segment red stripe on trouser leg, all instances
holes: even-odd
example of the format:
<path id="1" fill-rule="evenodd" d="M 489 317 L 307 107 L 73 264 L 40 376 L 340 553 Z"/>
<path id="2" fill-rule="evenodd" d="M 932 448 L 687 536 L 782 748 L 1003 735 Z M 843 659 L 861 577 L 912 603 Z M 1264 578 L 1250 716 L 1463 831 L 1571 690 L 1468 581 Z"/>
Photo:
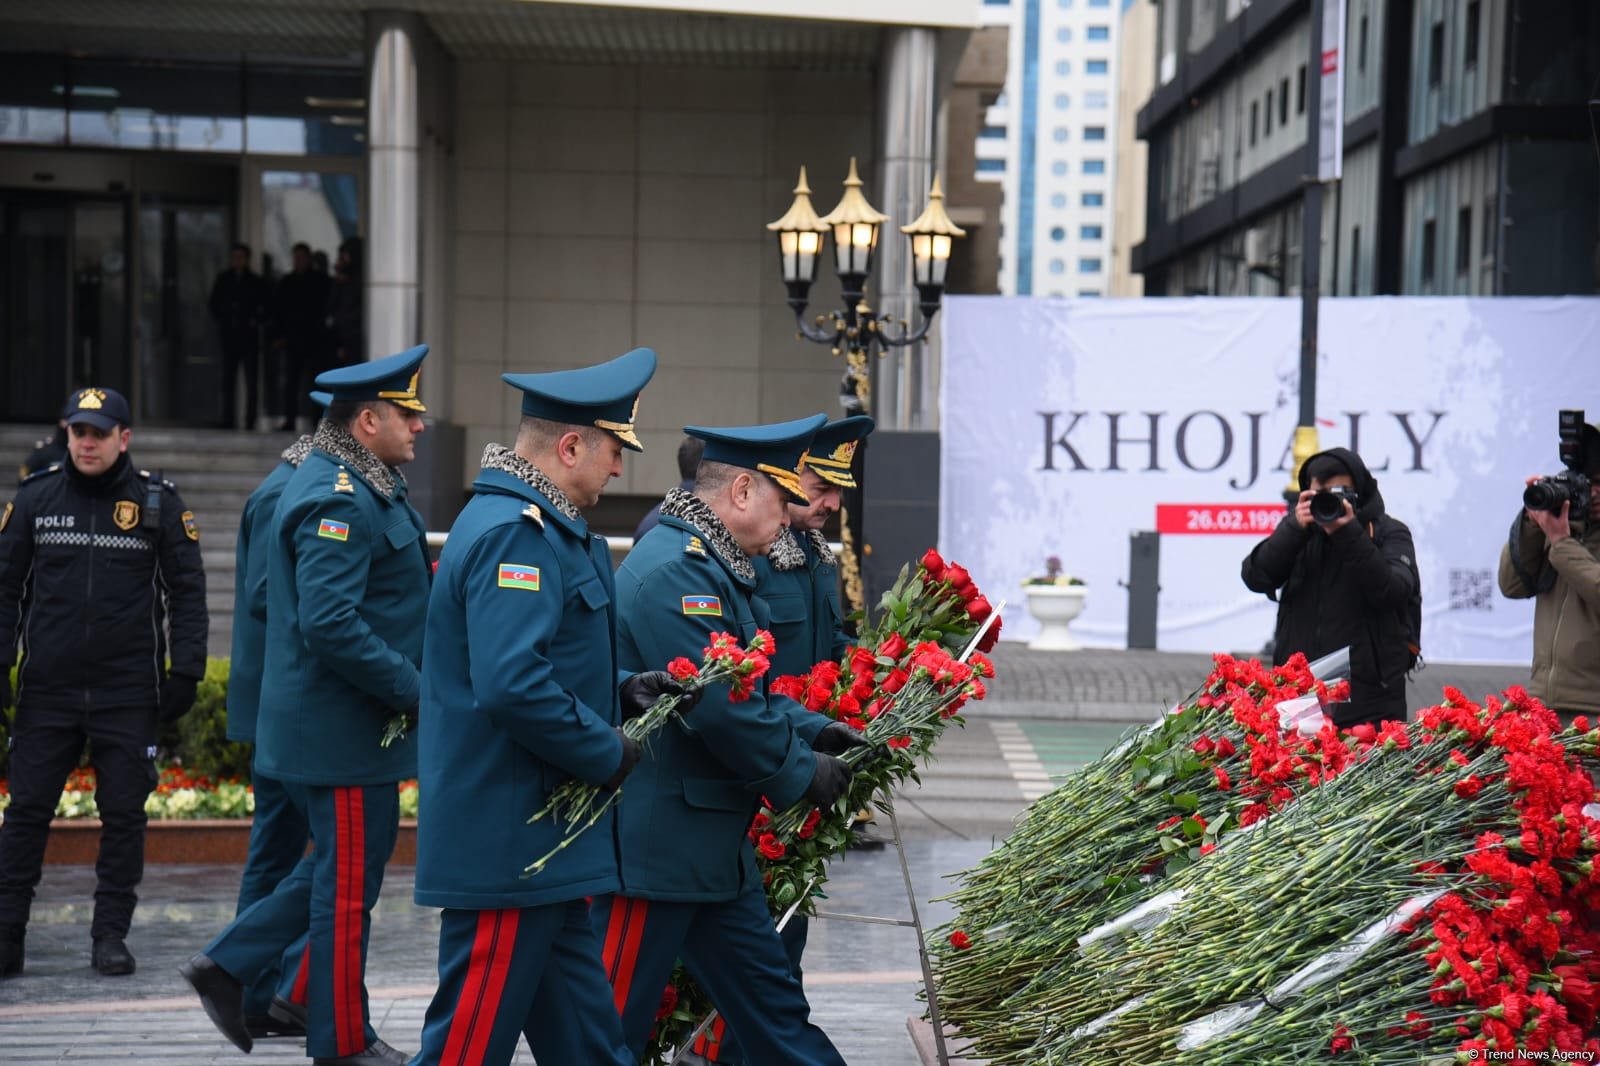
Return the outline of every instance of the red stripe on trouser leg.
<path id="1" fill-rule="evenodd" d="M 309 938 L 302 954 L 290 995 L 290 1002 L 300 1006 L 306 1006 L 308 1002 L 308 989 L 311 949 Z"/>
<path id="2" fill-rule="evenodd" d="M 624 1011 L 638 959 L 638 951 L 644 930 L 648 908 L 648 901 L 644 899 L 627 899 L 628 912 L 623 922 L 622 941 L 613 971 L 614 1002 L 620 1016 Z"/>
<path id="3" fill-rule="evenodd" d="M 333 992 L 336 1045 L 340 1056 L 354 1055 L 365 1049 L 365 1024 L 361 1008 L 363 974 L 361 941 L 364 912 L 364 829 L 363 791 L 360 787 L 336 788 L 338 878 L 335 894 L 334 934 L 335 975 Z"/>
<path id="4" fill-rule="evenodd" d="M 467 970 L 440 1060 L 440 1066 L 476 1066 L 483 1061 L 509 970 L 520 912 L 516 910 L 480 911 Z"/>

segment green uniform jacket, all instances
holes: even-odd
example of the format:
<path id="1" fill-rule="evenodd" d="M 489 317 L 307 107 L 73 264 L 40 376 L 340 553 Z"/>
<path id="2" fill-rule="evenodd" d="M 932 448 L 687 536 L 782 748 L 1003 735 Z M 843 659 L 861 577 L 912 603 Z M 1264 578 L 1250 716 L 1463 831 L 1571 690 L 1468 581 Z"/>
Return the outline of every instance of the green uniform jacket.
<path id="1" fill-rule="evenodd" d="M 726 901 L 762 887 L 746 832 L 763 795 L 781 810 L 801 798 L 815 771 L 815 760 L 800 723 L 810 721 L 818 731 L 827 721 L 785 698 L 768 694 L 764 678 L 748 701 L 731 703 L 727 685 L 710 687 L 688 717 L 661 730 L 623 786 L 620 813 L 622 894 L 673 901 Z M 663 669 L 679 655 L 699 663 L 712 634 L 724 630 L 746 642 L 769 623 L 764 605 L 752 597 L 754 582 L 737 576 L 711 547 L 702 546 L 693 526 L 668 515 L 639 541 L 617 572 L 619 665 L 628 673 Z"/>
<path id="2" fill-rule="evenodd" d="M 399 480 L 389 494 L 378 491 L 362 473 L 319 448 L 307 457 L 285 488 L 278 506 L 273 550 L 269 563 L 267 635 L 256 756 L 259 768 L 274 778 L 308 784 L 342 786 L 383 784 L 416 775 L 415 733 L 385 749 L 379 745 L 387 720 L 398 711 L 416 707 L 420 697 L 420 666 L 430 575 L 423 520 L 406 499 L 406 484 Z"/>
<path id="3" fill-rule="evenodd" d="M 252 493 L 246 502 L 236 540 L 235 596 L 227 691 L 227 738 L 237 742 L 254 743 L 263 670 L 266 629 L 266 577 L 278 500 L 297 467 L 286 461 L 279 463 Z"/>
<path id="4" fill-rule="evenodd" d="M 532 878 L 522 878 L 523 868 L 560 844 L 566 825 L 550 815 L 529 825 L 527 818 L 544 808 L 554 787 L 571 778 L 596 785 L 609 779 L 621 761 L 612 568 L 606 540 L 590 533 L 584 520 L 569 518 L 527 481 L 499 469 L 484 469 L 472 487 L 475 494 L 451 529 L 432 591 L 426 627 L 419 736 L 419 833 L 415 899 L 424 906 L 481 910 L 534 906 L 618 890 L 615 813 L 609 812 Z"/>
<path id="5" fill-rule="evenodd" d="M 768 556 L 754 559 L 757 578 L 755 595 L 767 604 L 771 618 L 771 630 L 776 640 L 776 652 L 772 657 L 773 676 L 806 674 L 817 662 L 838 660 L 852 645 L 843 628 L 836 564 L 823 559 L 807 535 L 797 534 L 792 539 L 804 556 L 804 565 L 793 569 L 776 569 Z"/>

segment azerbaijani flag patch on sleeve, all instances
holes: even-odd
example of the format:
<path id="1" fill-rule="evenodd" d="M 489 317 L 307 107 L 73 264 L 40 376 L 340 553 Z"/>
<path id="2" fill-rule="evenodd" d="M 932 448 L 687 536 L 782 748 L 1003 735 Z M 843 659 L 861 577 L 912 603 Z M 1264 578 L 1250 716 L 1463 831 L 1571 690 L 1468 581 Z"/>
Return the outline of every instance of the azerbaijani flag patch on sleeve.
<path id="1" fill-rule="evenodd" d="M 498 587 L 540 592 L 541 573 L 539 567 L 510 563 L 500 563 L 498 569 Z"/>
<path id="2" fill-rule="evenodd" d="M 687 616 L 714 616 L 721 617 L 723 613 L 719 597 L 706 595 L 682 596 L 682 613 Z"/>
<path id="3" fill-rule="evenodd" d="M 343 542 L 348 540 L 350 524 L 323 517 L 319 522 L 318 536 Z"/>

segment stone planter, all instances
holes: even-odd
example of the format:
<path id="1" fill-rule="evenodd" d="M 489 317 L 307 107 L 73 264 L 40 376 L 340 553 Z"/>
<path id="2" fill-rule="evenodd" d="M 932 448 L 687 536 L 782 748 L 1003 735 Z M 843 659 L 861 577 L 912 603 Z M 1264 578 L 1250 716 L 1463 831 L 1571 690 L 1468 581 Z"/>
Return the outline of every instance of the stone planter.
<path id="1" fill-rule="evenodd" d="M 242 864 L 246 857 L 251 823 L 249 819 L 219 819 L 215 820 L 153 820 L 149 822 L 146 837 L 146 863 Z M 45 859 L 47 863 L 67 865 L 93 865 L 99 845 L 101 823 L 94 819 L 59 819 L 52 822 Z M 393 864 L 414 865 L 416 852 L 416 819 L 402 819 L 395 849 L 390 859 Z"/>
<path id="2" fill-rule="evenodd" d="M 1084 610 L 1087 588 L 1082 585 L 1038 585 L 1024 584 L 1024 588 L 1029 612 L 1041 625 L 1040 633 L 1027 645 L 1033 650 L 1060 651 L 1076 651 L 1083 647 L 1072 637 L 1068 624 Z"/>

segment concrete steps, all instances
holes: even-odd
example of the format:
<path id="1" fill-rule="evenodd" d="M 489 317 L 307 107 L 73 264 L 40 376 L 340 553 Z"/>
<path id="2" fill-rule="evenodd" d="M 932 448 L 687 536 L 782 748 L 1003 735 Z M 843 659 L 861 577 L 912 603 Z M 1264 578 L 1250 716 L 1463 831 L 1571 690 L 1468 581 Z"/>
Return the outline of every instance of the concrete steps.
<path id="1" fill-rule="evenodd" d="M 244 505 L 251 492 L 279 460 L 280 454 L 297 436 L 290 433 L 248 433 L 211 429 L 135 428 L 128 452 L 141 469 L 157 470 L 177 486 L 187 508 L 194 512 L 201 532 L 202 556 L 207 578 L 207 600 L 210 617 L 209 652 L 217 657 L 228 655 L 232 625 L 235 537 Z M 40 439 L 50 437 L 54 428 L 48 425 L 0 424 L 0 470 L 20 464 Z M 0 487 L 0 500 L 9 500 L 13 490 Z"/>

